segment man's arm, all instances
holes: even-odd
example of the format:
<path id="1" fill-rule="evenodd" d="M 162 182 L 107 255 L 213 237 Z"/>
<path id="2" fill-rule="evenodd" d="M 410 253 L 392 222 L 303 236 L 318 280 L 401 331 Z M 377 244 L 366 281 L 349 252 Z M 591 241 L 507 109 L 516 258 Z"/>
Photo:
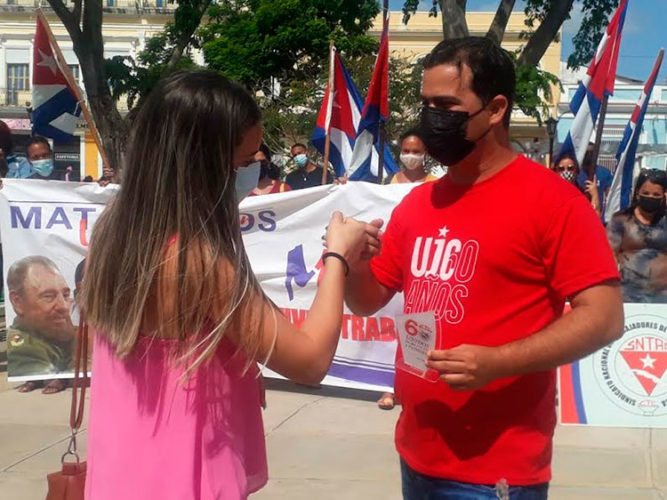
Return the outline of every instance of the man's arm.
<path id="1" fill-rule="evenodd" d="M 528 337 L 497 347 L 488 347 L 464 344 L 448 350 L 431 351 L 426 366 L 440 372 L 440 378 L 456 390 L 471 390 L 481 388 L 494 379 L 553 369 L 584 357 L 592 353 L 622 336 L 624 323 L 623 306 L 619 283 L 615 280 L 610 280 L 581 291 L 571 299 L 572 310 L 542 330 Z"/>
<path id="2" fill-rule="evenodd" d="M 355 314 L 359 316 L 368 316 L 373 314 L 386 305 L 396 293 L 378 282 L 371 270 L 369 261 L 365 261 L 351 270 L 346 282 L 345 293 L 345 302 L 349 309 Z"/>

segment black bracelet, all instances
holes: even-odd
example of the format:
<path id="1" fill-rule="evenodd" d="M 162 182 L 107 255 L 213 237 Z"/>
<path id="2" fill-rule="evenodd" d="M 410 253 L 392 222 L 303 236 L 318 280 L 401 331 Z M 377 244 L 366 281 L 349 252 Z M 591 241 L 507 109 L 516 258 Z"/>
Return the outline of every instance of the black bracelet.
<path id="1" fill-rule="evenodd" d="M 328 257 L 333 257 L 339 260 L 343 263 L 345 270 L 345 276 L 347 277 L 350 269 L 347 260 L 341 255 L 335 252 L 325 252 L 322 256 L 322 261 L 325 262 Z"/>

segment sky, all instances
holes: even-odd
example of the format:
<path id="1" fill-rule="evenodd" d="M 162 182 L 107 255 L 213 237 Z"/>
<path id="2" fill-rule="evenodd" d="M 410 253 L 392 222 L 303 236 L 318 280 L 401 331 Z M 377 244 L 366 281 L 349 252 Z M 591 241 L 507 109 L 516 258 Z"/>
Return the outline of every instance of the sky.
<path id="1" fill-rule="evenodd" d="M 648 78 L 658 52 L 661 47 L 667 48 L 667 8 L 665 8 L 665 0 L 630 0 L 621 45 L 617 74 L 643 81 Z M 564 62 L 573 51 L 572 38 L 578 31 L 582 16 L 581 9 L 581 0 L 576 0 L 569 20 L 563 25 L 563 42 L 561 58 Z M 488 11 L 495 12 L 500 0 L 468 0 L 468 11 Z M 667 57 L 662 66 L 658 81 L 663 84 L 667 83 Z M 390 10 L 400 10 L 403 4 L 402 0 L 390 0 Z M 431 0 L 422 0 L 420 10 L 428 10 L 432 4 Z M 520 0 L 515 3 L 515 12 L 524 9 L 524 2 Z"/>

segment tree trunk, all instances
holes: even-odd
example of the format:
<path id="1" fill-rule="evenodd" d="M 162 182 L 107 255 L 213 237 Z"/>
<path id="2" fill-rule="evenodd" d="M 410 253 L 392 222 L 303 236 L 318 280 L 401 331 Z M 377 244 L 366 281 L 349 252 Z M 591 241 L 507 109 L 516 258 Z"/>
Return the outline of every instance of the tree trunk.
<path id="1" fill-rule="evenodd" d="M 536 67 L 544 55 L 549 46 L 557 35 L 559 30 L 563 23 L 568 17 L 569 13 L 572 8 L 574 0 L 554 0 L 550 3 L 550 7 L 543 21 L 535 32 L 531 36 L 522 53 L 518 61 L 518 65 L 528 64 Z"/>
<path id="2" fill-rule="evenodd" d="M 443 31 L 443 39 L 452 39 L 465 37 L 469 36 L 469 32 L 465 15 L 466 13 L 466 6 L 467 0 L 440 0 L 441 15 Z"/>
<path id="3" fill-rule="evenodd" d="M 84 0 L 83 15 L 83 38 L 87 43 L 74 46 L 74 50 L 81 63 L 86 62 L 81 67 L 88 99 L 95 122 L 101 137 L 103 146 L 108 158 L 110 165 L 104 166 L 112 171 L 104 171 L 105 175 L 114 174 L 120 172 L 122 154 L 127 138 L 128 128 L 126 122 L 121 116 L 113 99 L 107 81 L 104 54 L 104 42 L 102 34 L 102 27 L 103 15 L 102 0 Z"/>
<path id="4" fill-rule="evenodd" d="M 513 8 L 516 0 L 501 0 L 501 1 L 498 7 L 492 23 L 488 31 L 486 36 L 494 40 L 499 44 L 501 43 Z"/>
<path id="5" fill-rule="evenodd" d="M 92 116 L 101 138 L 103 147 L 110 164 L 105 166 L 104 176 L 115 177 L 121 167 L 122 152 L 127 139 L 128 125 L 120 114 L 113 100 L 107 82 L 104 64 L 104 44 L 102 34 L 102 25 L 103 13 L 102 0 L 74 0 L 74 10 L 70 11 L 61 0 L 48 0 L 50 5 L 63 23 L 73 41 L 73 49 L 78 58 L 88 102 Z"/>
<path id="6" fill-rule="evenodd" d="M 179 33 L 172 53 L 165 69 L 164 74 L 169 74 L 175 68 L 189 44 L 191 43 L 194 33 L 201 23 L 203 17 L 211 4 L 213 0 L 195 0 L 192 5 L 188 5 L 184 2 L 180 2 L 178 9 L 187 9 L 192 11 L 188 16 L 184 15 L 180 16 L 184 19 L 187 18 L 188 22 L 182 22 L 183 26 L 183 31 Z"/>

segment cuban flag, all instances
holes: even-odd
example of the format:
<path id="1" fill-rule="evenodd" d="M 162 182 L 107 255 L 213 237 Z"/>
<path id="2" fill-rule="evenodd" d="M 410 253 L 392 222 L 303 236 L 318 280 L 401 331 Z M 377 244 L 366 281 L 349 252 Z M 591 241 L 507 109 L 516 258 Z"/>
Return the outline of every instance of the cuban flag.
<path id="1" fill-rule="evenodd" d="M 649 78 L 646 82 L 641 95 L 637 102 L 632 115 L 626 127 L 616 155 L 617 164 L 604 213 L 604 222 L 608 222 L 617 211 L 626 209 L 630 206 L 634 179 L 636 178 L 635 157 L 644 118 L 650 99 L 651 94 L 662 64 L 664 49 L 661 49 Z"/>
<path id="2" fill-rule="evenodd" d="M 584 158 L 586 150 L 594 130 L 604 96 L 613 95 L 618 57 L 620 49 L 621 37 L 627 9 L 628 0 L 621 0 L 617 10 L 606 30 L 599 44 L 595 55 L 586 73 L 570 103 L 570 109 L 575 116 L 567 136 L 560 150 L 560 154 L 567 152 L 574 153 L 580 165 Z"/>
<path id="3" fill-rule="evenodd" d="M 386 121 L 389 115 L 388 96 L 389 51 L 388 38 L 388 22 L 386 22 L 381 36 L 379 50 L 370 84 L 357 130 L 356 139 L 350 166 L 350 180 L 375 180 L 378 176 L 378 167 L 377 162 L 373 162 L 373 146 L 377 147 L 379 136 L 380 123 Z M 389 174 L 397 172 L 398 168 L 393 160 L 387 161 L 387 154 L 385 154 L 384 171 Z"/>
<path id="4" fill-rule="evenodd" d="M 46 20 L 42 15 L 38 15 L 33 53 L 32 98 L 33 111 L 31 116 L 32 122 L 32 133 L 52 138 L 56 141 L 69 141 L 73 135 L 81 109 L 78 103 L 74 92 L 57 61 L 50 43 L 48 33 L 49 28 Z"/>
<path id="5" fill-rule="evenodd" d="M 356 86 L 338 53 L 334 52 L 333 58 L 334 76 L 333 93 L 327 84 L 323 101 L 311 140 L 318 151 L 323 155 L 327 129 L 330 135 L 330 152 L 329 159 L 334 168 L 337 177 L 341 177 L 348 173 L 356 141 L 357 130 L 361 117 L 362 100 Z M 385 144 L 385 153 L 384 158 L 385 170 L 392 171 L 398 171 L 388 148 Z M 378 157 L 378 143 L 372 150 L 371 166 L 377 173 Z"/>

